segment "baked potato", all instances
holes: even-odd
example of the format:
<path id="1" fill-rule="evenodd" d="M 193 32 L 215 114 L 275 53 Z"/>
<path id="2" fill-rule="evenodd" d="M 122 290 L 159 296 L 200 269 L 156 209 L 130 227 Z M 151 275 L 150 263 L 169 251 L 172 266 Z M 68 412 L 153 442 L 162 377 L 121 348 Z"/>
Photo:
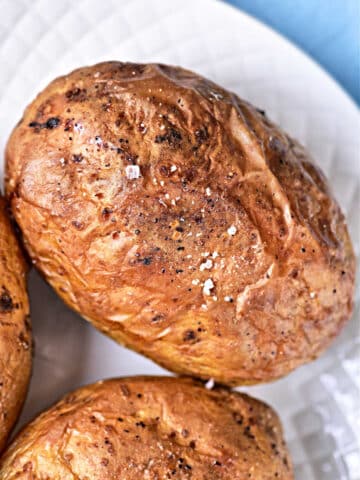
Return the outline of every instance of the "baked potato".
<path id="1" fill-rule="evenodd" d="M 270 381 L 317 357 L 338 333 L 352 312 L 355 262 L 345 220 L 322 174 L 303 147 L 272 123 L 263 112 L 211 82 L 187 70 L 163 65 L 108 62 L 75 71 L 52 82 L 29 106 L 11 136 L 6 150 L 7 174 L 6 189 L 13 213 L 23 233 L 26 248 L 38 268 L 68 305 L 117 341 L 144 354 L 170 370 L 233 385 Z"/>
<path id="2" fill-rule="evenodd" d="M 21 432 L 5 454 L 0 464 L 0 480 L 35 480 L 39 479 L 64 480 L 108 480 L 112 479 L 131 480 L 147 479 L 238 480 L 248 479 L 257 480 L 293 480 L 292 466 L 282 435 L 281 425 L 275 413 L 263 403 L 244 395 L 221 388 L 208 390 L 199 382 L 189 379 L 158 377 L 135 377 L 105 381 L 82 388 L 67 396 L 59 403 L 41 415 Z"/>
<path id="3" fill-rule="evenodd" d="M 3 448 L 7 438 L 17 418 L 25 398 L 29 381 L 31 369 L 31 353 L 32 349 L 28 299 L 26 289 L 26 264 L 5 211 L 5 200 L 0 196 L 0 452 Z"/>

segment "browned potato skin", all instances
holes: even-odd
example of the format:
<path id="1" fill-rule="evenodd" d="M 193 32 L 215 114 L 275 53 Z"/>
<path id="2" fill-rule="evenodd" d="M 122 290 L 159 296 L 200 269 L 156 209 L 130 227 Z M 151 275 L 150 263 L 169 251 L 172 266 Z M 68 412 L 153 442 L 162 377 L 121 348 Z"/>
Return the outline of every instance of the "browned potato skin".
<path id="1" fill-rule="evenodd" d="M 5 445 L 6 440 L 17 418 L 25 398 L 31 371 L 31 334 L 29 320 L 29 305 L 26 290 L 26 264 L 5 211 L 5 200 L 0 196 L 0 452 Z"/>
<path id="2" fill-rule="evenodd" d="M 112 62 L 77 70 L 52 82 L 27 109 L 21 122 L 14 130 L 7 147 L 7 191 L 15 217 L 22 230 L 27 248 L 36 265 L 64 300 L 97 327 L 121 343 L 142 353 L 171 370 L 204 378 L 214 377 L 218 382 L 231 385 L 269 381 L 285 375 L 296 367 L 317 357 L 337 334 L 351 314 L 354 283 L 354 255 L 343 215 L 329 191 L 326 181 L 305 150 L 254 108 L 231 93 L 189 71 L 173 67 Z M 141 178 L 129 180 L 125 168 L 133 164 L 139 165 Z M 210 278 L 215 287 L 203 293 L 203 282 Z M 208 259 L 208 268 L 200 267 Z"/>
<path id="3" fill-rule="evenodd" d="M 293 480 L 292 466 L 282 435 L 282 429 L 277 415 L 266 405 L 245 395 L 222 388 L 207 391 L 201 383 L 188 378 L 144 377 L 135 377 L 104 381 L 78 390 L 41 415 L 23 430 L 5 454 L 0 466 L 0 480 L 7 480 L 76 480 L 136 480 L 143 479 L 242 480 L 250 478 L 254 480 Z"/>

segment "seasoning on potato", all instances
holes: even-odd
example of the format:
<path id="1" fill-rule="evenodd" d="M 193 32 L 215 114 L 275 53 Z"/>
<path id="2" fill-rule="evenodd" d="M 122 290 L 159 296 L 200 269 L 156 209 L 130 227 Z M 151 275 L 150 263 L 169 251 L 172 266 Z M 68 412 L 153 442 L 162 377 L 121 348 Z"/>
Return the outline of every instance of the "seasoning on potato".
<path id="1" fill-rule="evenodd" d="M 0 480 L 47 478 L 59 480 L 89 479 L 93 480 L 114 479 L 131 480 L 180 479 L 255 480 L 293 480 L 291 462 L 282 435 L 282 429 L 277 415 L 265 404 L 245 395 L 222 388 L 208 390 L 199 382 L 189 379 L 158 377 L 136 377 L 105 381 L 77 390 L 34 420 L 14 441 L 0 463 Z"/>
<path id="2" fill-rule="evenodd" d="M 5 212 L 5 200 L 0 196 L 0 452 L 2 451 L 8 436 L 19 414 L 26 395 L 31 369 L 31 336 L 28 299 L 26 289 L 26 265 L 13 231 Z"/>
<path id="3" fill-rule="evenodd" d="M 189 71 L 177 67 L 109 62 L 77 70 L 52 82 L 30 105 L 12 134 L 7 147 L 7 192 L 14 215 L 22 231 L 27 249 L 37 267 L 66 302 L 98 328 L 123 344 L 149 357 L 170 370 L 232 385 L 270 381 L 317 357 L 340 331 L 352 312 L 355 267 L 354 256 L 344 217 L 330 192 L 325 179 L 304 148 L 270 121 L 264 113 L 215 84 Z"/>

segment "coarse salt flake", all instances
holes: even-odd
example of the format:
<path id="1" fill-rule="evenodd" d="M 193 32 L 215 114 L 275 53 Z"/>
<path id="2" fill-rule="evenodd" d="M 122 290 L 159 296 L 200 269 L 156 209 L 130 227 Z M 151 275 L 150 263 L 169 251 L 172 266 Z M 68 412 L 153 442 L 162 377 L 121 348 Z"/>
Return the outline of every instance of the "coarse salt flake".
<path id="1" fill-rule="evenodd" d="M 233 300 L 231 296 L 225 296 L 224 299 L 225 302 L 232 302 Z"/>
<path id="2" fill-rule="evenodd" d="M 213 378 L 211 378 L 206 382 L 205 387 L 206 389 L 210 390 L 214 388 L 215 382 Z"/>
<path id="3" fill-rule="evenodd" d="M 137 179 L 141 176 L 140 167 L 137 165 L 128 165 L 125 170 L 126 172 L 126 177 L 131 180 L 136 179 Z"/>
<path id="4" fill-rule="evenodd" d="M 210 259 L 208 259 L 200 265 L 200 271 L 204 271 L 205 269 L 209 269 L 208 270 L 212 268 L 213 264 L 212 260 Z"/>
<path id="5" fill-rule="evenodd" d="M 192 282 L 193 285 L 199 285 L 200 281 L 199 279 L 193 279 Z"/>
<path id="6" fill-rule="evenodd" d="M 175 172 L 177 170 L 177 166 L 175 165 L 171 165 L 170 170 L 171 172 Z"/>
<path id="7" fill-rule="evenodd" d="M 211 190 L 208 186 L 205 190 L 206 195 L 209 196 L 211 195 Z"/>
<path id="8" fill-rule="evenodd" d="M 237 230 L 237 228 L 233 225 L 232 225 L 228 228 L 227 232 L 229 235 L 234 236 L 236 234 Z"/>
<path id="9" fill-rule="evenodd" d="M 203 291 L 204 294 L 209 296 L 210 294 L 211 296 L 211 291 L 214 287 L 215 286 L 211 278 L 209 278 L 204 282 Z"/>

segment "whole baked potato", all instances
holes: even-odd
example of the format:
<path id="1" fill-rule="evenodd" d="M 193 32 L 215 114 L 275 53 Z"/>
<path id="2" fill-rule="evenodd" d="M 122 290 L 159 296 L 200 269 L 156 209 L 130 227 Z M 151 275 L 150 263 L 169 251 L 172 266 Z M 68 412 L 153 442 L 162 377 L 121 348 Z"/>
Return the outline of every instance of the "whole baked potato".
<path id="1" fill-rule="evenodd" d="M 5 211 L 5 200 L 0 196 L 0 452 L 3 448 L 7 438 L 17 418 L 25 398 L 31 371 L 31 335 L 29 315 L 29 306 L 26 288 L 26 264 Z"/>
<path id="2" fill-rule="evenodd" d="M 234 385 L 272 380 L 317 357 L 337 334 L 351 314 L 355 265 L 353 252 L 343 215 L 331 194 L 325 179 L 304 148 L 269 121 L 265 114 L 213 83 L 189 71 L 176 67 L 109 62 L 77 70 L 52 82 L 30 105 L 12 134 L 7 147 L 7 192 L 14 215 L 23 233 L 25 244 L 35 264 L 63 299 L 97 327 L 121 343 L 142 353 L 171 370 Z"/>
<path id="3" fill-rule="evenodd" d="M 207 391 L 201 383 L 189 379 L 158 377 L 136 377 L 105 381 L 80 389 L 69 395 L 26 427 L 13 443 L 0 462 L 0 480 L 38 480 L 42 479 L 61 480 L 121 480 L 158 480 L 162 479 L 223 480 L 242 480 L 250 478 L 254 480 L 293 480 L 292 467 L 282 435 L 282 429 L 277 416 L 268 406 L 250 397 L 222 388 Z"/>

